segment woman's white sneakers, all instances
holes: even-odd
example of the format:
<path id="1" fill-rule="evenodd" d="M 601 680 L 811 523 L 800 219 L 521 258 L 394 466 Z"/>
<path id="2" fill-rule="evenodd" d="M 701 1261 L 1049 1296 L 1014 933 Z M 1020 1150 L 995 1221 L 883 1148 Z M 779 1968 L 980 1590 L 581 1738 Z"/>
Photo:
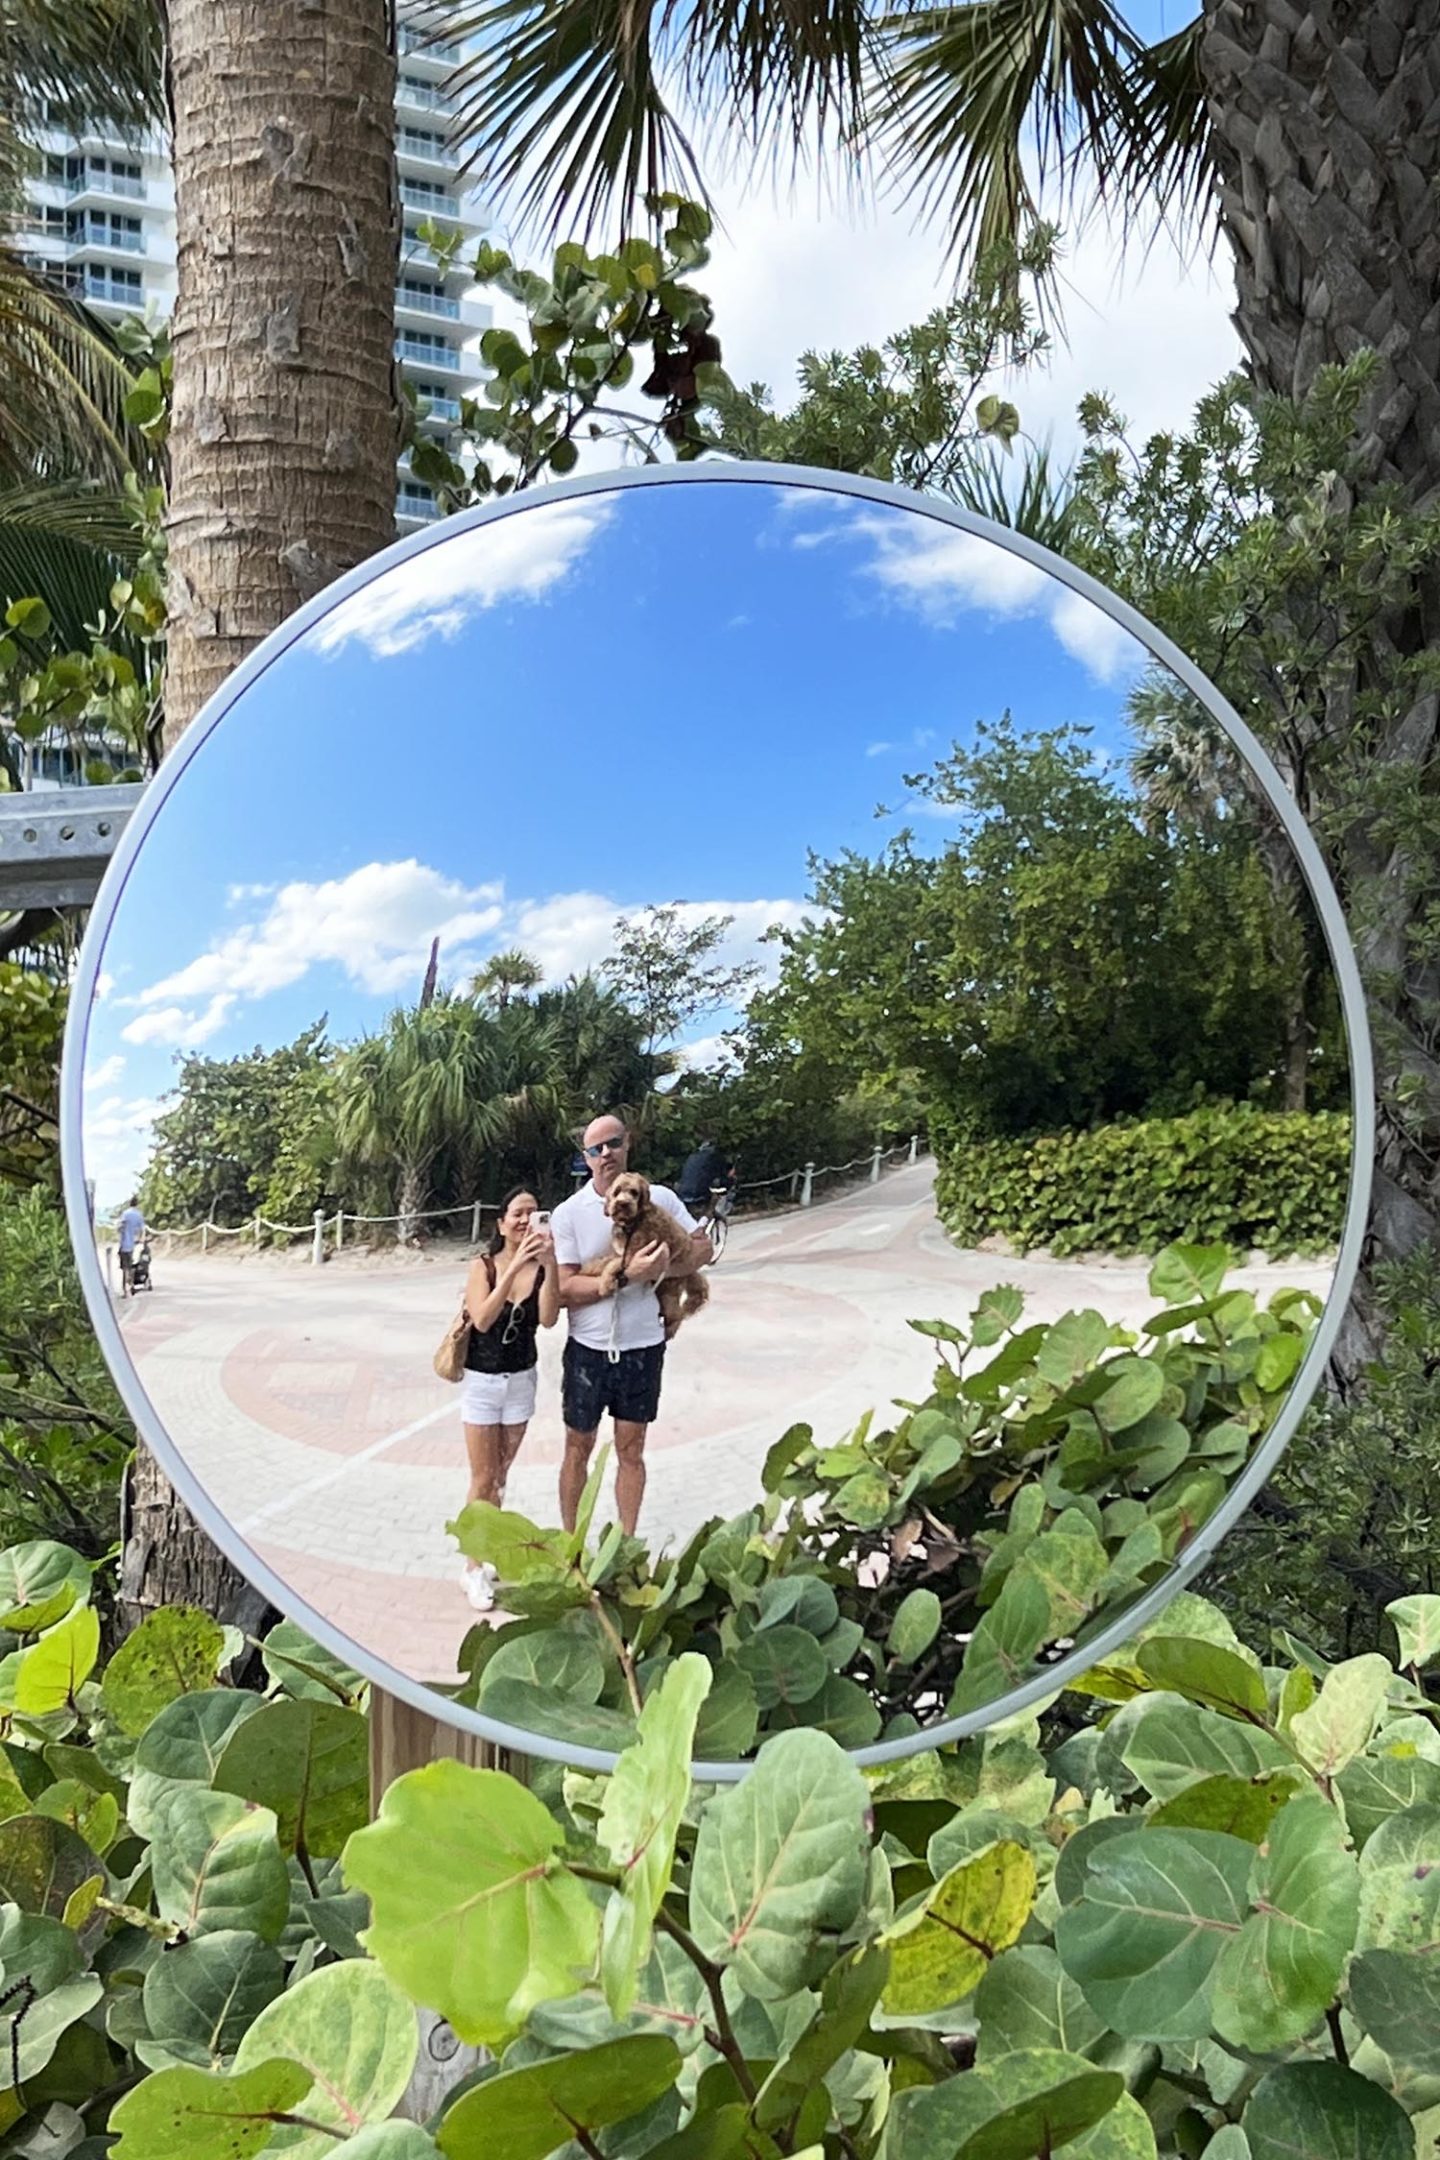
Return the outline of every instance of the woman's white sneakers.
<path id="1" fill-rule="evenodd" d="M 488 1612 L 494 1609 L 499 1578 L 496 1569 L 488 1563 L 469 1564 L 465 1570 L 463 1580 L 464 1591 L 470 1605 L 476 1612 Z"/>

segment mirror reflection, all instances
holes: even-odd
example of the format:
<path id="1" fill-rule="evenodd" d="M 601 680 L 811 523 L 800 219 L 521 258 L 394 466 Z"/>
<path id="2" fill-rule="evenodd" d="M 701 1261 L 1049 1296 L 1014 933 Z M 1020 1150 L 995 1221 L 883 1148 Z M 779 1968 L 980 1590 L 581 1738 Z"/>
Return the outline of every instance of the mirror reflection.
<path id="1" fill-rule="evenodd" d="M 990 540 L 831 490 L 716 481 L 539 501 L 406 558 L 311 628 L 238 699 L 163 802 L 113 914 L 86 1046 L 84 1152 L 102 1257 L 135 1373 L 179 1452 L 257 1558 L 366 1654 L 537 1733 L 618 1746 L 665 1656 L 698 1646 L 718 1665 L 696 1751 L 733 1759 L 781 1723 L 819 1723 L 853 1746 L 992 1700 L 1170 1568 L 1275 1420 L 1328 1290 L 1349 1165 L 1344 1039 L 1324 945 L 1286 838 L 1224 734 L 1110 618 Z"/>

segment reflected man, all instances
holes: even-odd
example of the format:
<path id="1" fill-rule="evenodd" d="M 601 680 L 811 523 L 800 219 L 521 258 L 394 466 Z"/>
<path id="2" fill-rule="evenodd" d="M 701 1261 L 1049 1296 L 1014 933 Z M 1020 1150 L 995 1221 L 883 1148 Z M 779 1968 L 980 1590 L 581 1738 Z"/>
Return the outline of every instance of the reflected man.
<path id="1" fill-rule="evenodd" d="M 561 1389 L 566 1444 L 560 1476 L 560 1507 L 563 1526 L 573 1530 L 600 1422 L 607 1413 L 613 1420 L 617 1461 L 616 1502 L 622 1528 L 635 1532 L 645 1488 L 644 1446 L 648 1429 L 658 1412 L 666 1340 L 656 1288 L 667 1270 L 668 1252 L 658 1242 L 638 1250 L 628 1262 L 622 1285 L 607 1297 L 598 1278 L 580 1271 L 610 1252 L 612 1232 L 605 1201 L 617 1177 L 627 1168 L 631 1137 L 621 1118 L 609 1114 L 592 1120 L 582 1138 L 590 1180 L 554 1212 L 551 1228 L 562 1302 L 569 1320 Z M 714 1256 L 709 1241 L 671 1190 L 652 1184 L 651 1200 L 691 1234 L 696 1267 L 708 1264 Z"/>

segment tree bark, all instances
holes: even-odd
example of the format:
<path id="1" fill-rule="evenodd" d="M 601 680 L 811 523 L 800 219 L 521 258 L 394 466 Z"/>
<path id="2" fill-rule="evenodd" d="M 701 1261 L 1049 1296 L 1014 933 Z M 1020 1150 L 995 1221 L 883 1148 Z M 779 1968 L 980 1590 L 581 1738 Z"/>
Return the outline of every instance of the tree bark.
<path id="1" fill-rule="evenodd" d="M 1302 400 L 1323 368 L 1372 349 L 1380 363 L 1363 415 L 1358 499 L 1392 488 L 1415 506 L 1432 503 L 1440 480 L 1440 222 L 1435 209 L 1440 171 L 1440 0 L 1204 0 L 1202 67 L 1226 233 L 1234 253 L 1238 302 L 1234 319 L 1260 390 Z M 1379 1101 L 1379 1138 L 1365 1271 L 1336 1356 L 1341 1384 L 1354 1382 L 1380 1346 L 1370 1269 L 1436 1243 L 1440 1228 L 1440 963 L 1416 947 L 1414 931 L 1433 898 L 1432 851 L 1385 817 L 1389 804 L 1355 811 L 1330 857 L 1371 1001 Z M 1376 777 L 1433 774 L 1440 745 L 1440 699 L 1430 690 L 1372 717 L 1368 699 L 1380 663 L 1434 649 L 1440 636 L 1440 576 L 1425 574 L 1413 604 L 1380 620 L 1349 675 L 1337 675 L 1312 723 L 1316 741 L 1368 729 Z"/>
<path id="2" fill-rule="evenodd" d="M 168 0 L 177 220 L 177 269 L 169 538 L 169 618 L 165 735 L 168 748 L 242 659 L 304 600 L 393 539 L 399 426 L 394 380 L 394 298 L 399 236 L 393 157 L 395 62 L 385 0 Z"/>
<path id="3" fill-rule="evenodd" d="M 167 751 L 235 667 L 302 602 L 393 539 L 399 426 L 393 347 L 399 226 L 393 155 L 395 62 L 388 0 L 169 0 L 166 9 L 176 205 L 178 293 L 173 325 L 174 379 L 167 530 L 169 615 L 164 740 Z M 160 1604 L 189 1603 L 253 1632 L 268 1608 L 206 1538 L 143 1449 L 129 1479 L 120 1604 L 130 1626 Z"/>

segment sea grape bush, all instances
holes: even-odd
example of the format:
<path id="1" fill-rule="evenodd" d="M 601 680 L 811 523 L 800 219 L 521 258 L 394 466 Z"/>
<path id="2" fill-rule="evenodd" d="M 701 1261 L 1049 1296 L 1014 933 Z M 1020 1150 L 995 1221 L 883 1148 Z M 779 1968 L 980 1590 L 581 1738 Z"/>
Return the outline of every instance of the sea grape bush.
<path id="1" fill-rule="evenodd" d="M 1153 1262 L 1148 1281 L 1158 1309 L 1136 1330 L 1086 1310 L 1026 1326 L 1021 1293 L 1005 1285 L 984 1293 L 968 1323 L 911 1322 L 935 1343 L 939 1362 L 928 1399 L 900 1406 L 892 1424 L 870 1415 L 836 1445 L 798 1425 L 770 1450 L 761 1503 L 735 1518 L 705 1524 L 677 1555 L 657 1555 L 616 1529 L 589 1543 L 596 1479 L 575 1535 L 476 1502 L 452 1526 L 466 1554 L 497 1567 L 508 1624 L 471 1631 L 460 1696 L 508 1724 L 618 1750 L 634 1739 L 637 1711 L 671 1657 L 698 1650 L 715 1669 L 695 1736 L 700 1760 L 739 1759 L 774 1732 L 814 1726 L 851 1748 L 917 1729 L 915 1717 L 983 1708 L 1070 1640 L 1082 1640 L 1164 1573 L 1214 1511 L 1289 1394 L 1320 1308 L 1310 1292 L 1282 1289 L 1263 1307 L 1251 1291 L 1226 1286 L 1229 1254 L 1221 1247 L 1172 1247 Z"/>
<path id="2" fill-rule="evenodd" d="M 1183 1115 L 1119 1121 L 1095 1128 L 983 1140 L 935 1131 L 937 1209 L 951 1237 L 964 1246 L 1001 1234 L 1020 1252 L 1042 1246 L 1059 1258 L 1091 1250 L 1117 1254 L 1153 1252 L 1169 1241 L 1223 1241 L 1275 1257 L 1323 1251 L 1337 1245 L 1344 1219 L 1352 1153 L 1350 1119 L 1344 1111 L 1274 1112 L 1245 1103 L 1207 1105 Z"/>
<path id="3" fill-rule="evenodd" d="M 269 1692 L 247 1695 L 216 1676 L 238 1647 L 200 1613 L 157 1612 L 101 1671 L 87 1565 L 59 1546 L 31 1545 L 0 1554 L 0 2151 L 79 2160 L 228 2160 L 344 2152 L 347 2160 L 643 2160 L 1039 2160 L 1062 2151 L 1079 2159 L 1420 2160 L 1440 2131 L 1440 1738 L 1440 1599 L 1419 1595 L 1391 1606 L 1397 1653 L 1330 1665 L 1289 1639 L 1272 1665 L 1241 1644 L 1217 1609 L 1188 1593 L 1065 1699 L 957 1746 L 866 1774 L 814 1727 L 774 1733 L 738 1787 L 696 1788 L 688 1774 L 713 1668 L 692 1651 L 665 1665 L 611 1778 L 567 1775 L 552 1807 L 508 1774 L 441 1761 L 397 1781 L 367 1823 L 362 1690 L 286 1623 L 266 1640 Z M 418 2049 L 417 2004 L 489 2053 L 423 2124 L 396 2117 Z"/>

